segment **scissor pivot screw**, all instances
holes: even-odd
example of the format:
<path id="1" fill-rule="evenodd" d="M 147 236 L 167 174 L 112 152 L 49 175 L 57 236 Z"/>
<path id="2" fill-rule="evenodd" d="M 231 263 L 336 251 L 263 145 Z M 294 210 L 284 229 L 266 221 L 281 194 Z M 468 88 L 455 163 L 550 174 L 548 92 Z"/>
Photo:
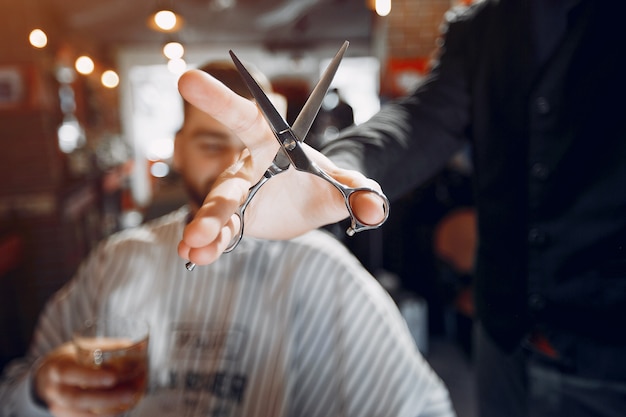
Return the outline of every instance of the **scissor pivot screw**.
<path id="1" fill-rule="evenodd" d="M 293 150 L 296 146 L 297 141 L 296 140 L 293 136 L 290 135 L 282 142 L 284 147 L 289 151 Z"/>

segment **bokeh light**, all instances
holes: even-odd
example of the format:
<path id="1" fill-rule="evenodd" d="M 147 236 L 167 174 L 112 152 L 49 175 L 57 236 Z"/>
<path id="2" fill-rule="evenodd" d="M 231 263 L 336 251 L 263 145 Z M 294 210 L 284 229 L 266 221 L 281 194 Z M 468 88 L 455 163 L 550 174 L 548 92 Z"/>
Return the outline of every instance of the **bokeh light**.
<path id="1" fill-rule="evenodd" d="M 375 3 L 375 7 L 376 13 L 380 16 L 386 16 L 390 13 L 391 9 L 391 0 L 376 0 Z"/>
<path id="2" fill-rule="evenodd" d="M 175 13 L 169 10 L 159 10 L 154 16 L 154 21 L 158 28 L 167 31 L 171 30 L 175 28 L 177 23 L 177 17 Z"/>
<path id="3" fill-rule="evenodd" d="M 162 178 L 168 175 L 170 170 L 169 166 L 164 162 L 160 161 L 151 165 L 150 170 L 151 175 L 157 178 Z"/>
<path id="4" fill-rule="evenodd" d="M 120 81 L 118 75 L 115 71 L 111 70 L 107 70 L 102 73 L 101 77 L 101 81 L 102 85 L 108 88 L 114 88 L 118 86 Z"/>
<path id="5" fill-rule="evenodd" d="M 42 30 L 37 28 L 37 29 L 32 30 L 29 35 L 29 41 L 31 45 L 37 48 L 43 48 L 47 46 L 48 39 L 46 33 Z"/>
<path id="6" fill-rule="evenodd" d="M 57 132 L 58 138 L 58 144 L 61 151 L 65 153 L 71 153 L 81 145 L 84 141 L 84 132 L 77 120 L 73 117 L 67 117 L 59 127 Z"/>
<path id="7" fill-rule="evenodd" d="M 81 56 L 76 59 L 75 64 L 75 70 L 81 74 L 86 75 L 91 74 L 94 70 L 95 66 L 94 62 L 90 57 L 86 56 Z"/>
<path id="8" fill-rule="evenodd" d="M 179 59 L 183 57 L 184 53 L 184 48 L 182 44 L 178 42 L 169 42 L 163 46 L 163 54 L 169 59 Z"/>
<path id="9" fill-rule="evenodd" d="M 172 73 L 176 75 L 180 75 L 184 72 L 185 72 L 187 68 L 187 64 L 184 59 L 172 59 L 168 61 L 167 66 L 168 70 Z"/>

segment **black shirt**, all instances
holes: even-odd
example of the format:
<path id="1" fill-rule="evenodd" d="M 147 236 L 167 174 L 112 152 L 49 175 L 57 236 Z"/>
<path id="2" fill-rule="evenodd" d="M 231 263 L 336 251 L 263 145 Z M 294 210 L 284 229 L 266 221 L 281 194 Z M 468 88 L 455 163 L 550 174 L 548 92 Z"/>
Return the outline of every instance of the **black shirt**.
<path id="1" fill-rule="evenodd" d="M 338 164 L 357 169 L 379 181 L 391 199 L 426 181 L 441 168 L 466 139 L 473 143 L 475 200 L 478 213 L 479 240 L 475 276 L 475 298 L 478 316 L 493 339 L 504 348 L 515 348 L 533 326 L 542 326 L 565 352 L 582 343 L 626 347 L 626 334 L 621 323 L 626 315 L 626 195 L 626 77 L 624 3 L 605 0 L 584 0 L 554 4 L 552 17 L 537 18 L 536 1 L 486 0 L 470 7 L 457 8 L 447 13 L 444 40 L 437 62 L 425 83 L 410 96 L 386 105 L 372 120 L 349 131 L 322 150 Z M 549 31 L 549 41 L 544 44 L 537 39 Z"/>

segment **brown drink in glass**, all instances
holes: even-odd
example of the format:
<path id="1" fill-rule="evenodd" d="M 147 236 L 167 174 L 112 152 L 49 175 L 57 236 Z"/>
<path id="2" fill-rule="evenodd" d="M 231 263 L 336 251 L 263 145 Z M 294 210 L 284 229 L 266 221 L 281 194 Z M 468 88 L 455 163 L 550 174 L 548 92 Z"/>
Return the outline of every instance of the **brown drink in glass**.
<path id="1" fill-rule="evenodd" d="M 148 377 L 148 352 L 149 332 L 147 323 L 123 318 L 88 320 L 84 326 L 75 333 L 73 340 L 76 349 L 78 362 L 95 369 L 106 369 L 114 372 L 118 378 L 118 384 L 109 389 L 114 390 L 124 390 L 129 389 L 134 392 L 134 401 L 130 404 L 112 409 L 97 409 L 91 410 L 99 414 L 121 413 L 134 407 L 142 397 L 146 388 Z"/>

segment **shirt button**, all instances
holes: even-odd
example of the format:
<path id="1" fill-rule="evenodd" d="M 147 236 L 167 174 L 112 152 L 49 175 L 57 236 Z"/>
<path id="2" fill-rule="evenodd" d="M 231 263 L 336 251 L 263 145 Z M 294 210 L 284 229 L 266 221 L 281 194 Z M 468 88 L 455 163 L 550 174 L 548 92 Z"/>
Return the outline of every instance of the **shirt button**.
<path id="1" fill-rule="evenodd" d="M 542 295 L 535 293 L 529 295 L 528 300 L 528 305 L 531 310 L 531 311 L 536 312 L 543 310 L 545 308 L 546 302 L 545 298 Z"/>
<path id="2" fill-rule="evenodd" d="M 544 115 L 550 112 L 550 104 L 547 98 L 545 97 L 538 97 L 535 102 L 536 108 L 539 114 L 543 114 Z"/>
<path id="3" fill-rule="evenodd" d="M 545 244 L 547 240 L 547 236 L 546 235 L 541 229 L 537 228 L 531 228 L 528 233 L 528 242 L 534 245 L 541 245 Z"/>
<path id="4" fill-rule="evenodd" d="M 537 162 L 532 165 L 531 170 L 531 176 L 536 179 L 541 180 L 546 180 L 549 174 L 549 170 L 547 166 L 542 163 L 538 162 Z"/>

